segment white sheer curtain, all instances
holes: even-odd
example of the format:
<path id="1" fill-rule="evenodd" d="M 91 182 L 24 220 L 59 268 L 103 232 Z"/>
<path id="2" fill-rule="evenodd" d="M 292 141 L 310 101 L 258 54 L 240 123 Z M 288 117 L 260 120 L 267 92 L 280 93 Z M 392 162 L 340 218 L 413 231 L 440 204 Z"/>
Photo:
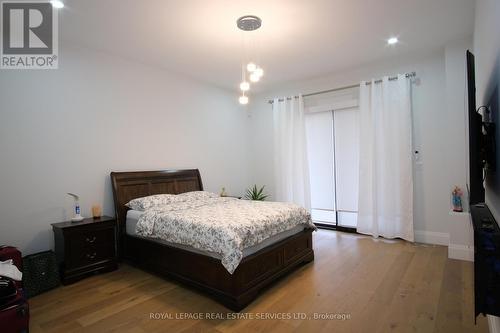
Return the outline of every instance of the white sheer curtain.
<path id="1" fill-rule="evenodd" d="M 357 231 L 364 234 L 394 238 L 398 237 L 410 241 L 414 241 L 413 218 L 413 189 L 412 156 L 411 89 L 409 80 L 403 75 L 399 75 L 398 79 L 391 81 L 385 76 L 380 84 L 373 81 L 370 86 L 363 81 L 360 86 L 360 164 L 358 222 Z"/>
<path id="2" fill-rule="evenodd" d="M 307 156 L 305 126 L 304 105 L 302 96 L 287 98 L 275 99 L 273 103 L 273 109 L 275 172 L 275 183 L 276 197 L 277 201 L 293 202 L 302 206 L 310 211 L 310 190 L 308 164 Z"/>

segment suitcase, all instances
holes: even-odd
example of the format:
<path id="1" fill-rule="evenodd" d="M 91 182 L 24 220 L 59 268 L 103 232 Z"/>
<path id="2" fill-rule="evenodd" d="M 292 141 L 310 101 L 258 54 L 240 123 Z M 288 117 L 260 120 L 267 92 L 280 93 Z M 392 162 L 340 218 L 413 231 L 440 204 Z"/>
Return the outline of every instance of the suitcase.
<path id="1" fill-rule="evenodd" d="M 29 306 L 20 289 L 18 289 L 16 296 L 5 304 L 0 305 L 0 325 L 2 333 L 24 333 L 29 331 Z"/>
<path id="2" fill-rule="evenodd" d="M 0 306 L 1 306 L 8 303 L 17 296 L 18 290 L 15 283 L 12 279 L 0 277 Z"/>
<path id="3" fill-rule="evenodd" d="M 23 282 L 27 297 L 30 298 L 57 287 L 60 285 L 60 277 L 56 257 L 54 251 L 46 251 L 26 256 L 23 259 Z"/>
<path id="4" fill-rule="evenodd" d="M 6 278 L 2 278 L 0 281 L 0 322 L 1 332 L 10 333 L 14 333 L 27 332 L 29 327 L 29 307 L 21 289 L 17 289 L 16 285 L 13 280 Z"/>
<path id="5" fill-rule="evenodd" d="M 0 245 L 0 261 L 5 261 L 11 259 L 12 259 L 15 266 L 22 272 L 23 270 L 22 257 L 21 253 L 17 248 L 10 246 Z M 22 285 L 22 281 L 16 281 L 16 284 L 18 288 L 22 288 L 23 284 Z"/>

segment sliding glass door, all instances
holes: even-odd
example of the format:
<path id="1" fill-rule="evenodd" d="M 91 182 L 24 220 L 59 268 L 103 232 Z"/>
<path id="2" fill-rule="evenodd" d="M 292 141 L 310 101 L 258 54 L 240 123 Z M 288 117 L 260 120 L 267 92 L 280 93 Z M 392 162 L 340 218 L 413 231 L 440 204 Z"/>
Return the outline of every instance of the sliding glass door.
<path id="1" fill-rule="evenodd" d="M 334 120 L 334 141 L 335 165 L 336 197 L 337 215 L 338 219 L 337 224 L 344 227 L 356 228 L 357 222 L 358 198 L 359 160 L 358 161 L 359 151 L 359 126 L 358 122 L 359 110 L 356 108 L 332 111 Z"/>
<path id="2" fill-rule="evenodd" d="M 335 193 L 335 167 L 333 112 L 318 112 L 316 113 L 308 113 L 306 116 L 306 130 L 309 167 L 311 190 L 311 212 L 313 221 L 323 223 L 336 225 L 337 221 Z"/>
<path id="3" fill-rule="evenodd" d="M 358 199 L 359 142 L 358 107 L 352 107 L 336 110 L 306 113 L 306 124 L 308 155 L 310 172 L 312 216 L 314 222 L 339 227 L 356 228 Z"/>

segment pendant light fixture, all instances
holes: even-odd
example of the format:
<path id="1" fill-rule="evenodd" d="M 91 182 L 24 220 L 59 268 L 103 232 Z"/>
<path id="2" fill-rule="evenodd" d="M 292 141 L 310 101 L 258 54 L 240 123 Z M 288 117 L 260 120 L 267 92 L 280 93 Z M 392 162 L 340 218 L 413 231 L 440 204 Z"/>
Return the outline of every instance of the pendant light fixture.
<path id="1" fill-rule="evenodd" d="M 239 98 L 239 102 L 243 105 L 248 104 L 249 99 L 247 95 L 245 95 L 250 89 L 252 83 L 257 83 L 262 77 L 265 71 L 253 61 L 256 59 L 249 57 L 249 52 L 247 52 L 244 41 L 243 43 L 243 51 L 241 71 L 242 73 L 242 80 L 239 86 L 242 94 Z M 246 15 L 241 17 L 237 21 L 237 27 L 244 32 L 243 33 L 254 31 L 260 28 L 262 24 L 262 20 L 258 17 L 253 15 Z M 252 50 L 250 50 L 256 52 L 252 47 Z M 255 54 L 251 55 L 251 56 L 255 57 Z"/>
<path id="2" fill-rule="evenodd" d="M 249 98 L 248 100 L 248 96 L 245 96 L 244 91 L 243 93 L 239 98 L 239 103 L 243 105 L 244 105 L 248 104 Z"/>

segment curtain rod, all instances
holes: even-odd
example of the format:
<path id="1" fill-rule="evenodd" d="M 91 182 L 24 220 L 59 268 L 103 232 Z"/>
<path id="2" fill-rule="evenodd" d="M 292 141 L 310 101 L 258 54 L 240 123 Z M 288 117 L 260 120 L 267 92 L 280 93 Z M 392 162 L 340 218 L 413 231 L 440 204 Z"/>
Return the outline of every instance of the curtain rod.
<path id="1" fill-rule="evenodd" d="M 359 87 L 361 85 L 359 84 L 352 84 L 354 85 L 350 85 L 332 89 L 322 91 L 314 92 L 302 95 L 303 97 L 307 97 L 326 93 L 350 89 Z M 416 72 L 415 71 L 405 74 L 406 79 L 407 78 L 412 78 L 416 76 Z M 389 81 L 397 80 L 399 76 L 392 76 L 394 77 L 389 77 Z M 380 79 L 379 79 L 374 81 L 374 83 L 380 83 L 384 80 Z M 274 100 L 268 100 L 269 105 L 270 104 L 274 104 Z M 278 99 L 279 103 L 285 99 Z M 371 85 L 371 81 L 366 83 L 368 84 L 366 85 Z M 293 96 L 294 98 L 298 98 L 300 96 Z M 287 100 L 291 100 L 291 97 L 288 97 Z"/>

